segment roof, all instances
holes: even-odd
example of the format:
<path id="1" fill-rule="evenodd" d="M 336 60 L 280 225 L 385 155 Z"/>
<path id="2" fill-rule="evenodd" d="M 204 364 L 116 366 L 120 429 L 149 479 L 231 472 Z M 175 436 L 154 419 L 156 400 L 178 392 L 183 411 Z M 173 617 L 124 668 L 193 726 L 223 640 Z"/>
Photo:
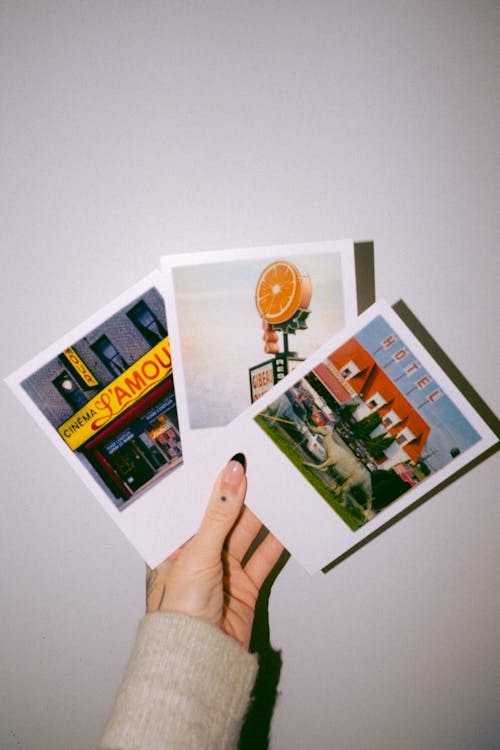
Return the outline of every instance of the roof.
<path id="1" fill-rule="evenodd" d="M 389 434 L 397 436 L 405 426 L 416 437 L 401 447 L 413 461 L 417 461 L 430 434 L 430 427 L 417 410 L 408 400 L 397 386 L 369 353 L 353 336 L 327 358 L 339 372 L 352 360 L 360 370 L 357 374 L 348 379 L 348 383 L 367 404 L 377 392 L 381 395 L 386 403 L 377 409 L 382 419 L 391 409 L 399 416 L 401 421 L 388 429 Z"/>
<path id="2" fill-rule="evenodd" d="M 333 373 L 329 370 L 325 364 L 319 364 L 314 369 L 314 373 L 340 404 L 344 404 L 352 399 L 352 395 L 349 391 Z"/>

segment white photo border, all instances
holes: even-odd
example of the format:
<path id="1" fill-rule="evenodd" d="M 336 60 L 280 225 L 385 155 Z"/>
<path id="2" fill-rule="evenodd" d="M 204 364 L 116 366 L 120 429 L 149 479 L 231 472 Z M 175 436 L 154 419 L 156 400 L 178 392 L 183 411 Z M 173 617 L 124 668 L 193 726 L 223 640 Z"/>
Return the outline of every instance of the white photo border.
<path id="1" fill-rule="evenodd" d="M 104 323 L 125 306 L 153 287 L 164 297 L 163 275 L 156 270 L 131 287 L 53 343 L 6 378 L 5 382 L 58 451 L 88 488 L 104 510 L 118 526 L 143 558 L 152 567 L 156 567 L 166 556 L 174 551 L 194 533 L 204 508 L 204 499 L 189 492 L 189 484 L 184 465 L 180 466 L 172 474 L 162 477 L 141 492 L 140 497 L 128 507 L 122 510 L 116 508 L 100 484 L 80 461 L 21 385 L 23 381 L 95 328 Z M 176 400 L 182 383 L 176 376 L 174 367 L 173 372 Z"/>

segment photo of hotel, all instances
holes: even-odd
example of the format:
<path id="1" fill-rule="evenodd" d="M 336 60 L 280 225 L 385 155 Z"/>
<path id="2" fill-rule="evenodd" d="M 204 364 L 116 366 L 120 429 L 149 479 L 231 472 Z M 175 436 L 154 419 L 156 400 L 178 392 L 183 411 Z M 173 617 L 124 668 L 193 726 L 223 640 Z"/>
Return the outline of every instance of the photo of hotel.
<path id="1" fill-rule="evenodd" d="M 480 435 L 411 350 L 382 317 L 378 316 L 332 352 L 255 417 L 256 422 L 343 521 L 354 531 L 373 519 L 396 500 L 438 472 L 480 440 Z"/>

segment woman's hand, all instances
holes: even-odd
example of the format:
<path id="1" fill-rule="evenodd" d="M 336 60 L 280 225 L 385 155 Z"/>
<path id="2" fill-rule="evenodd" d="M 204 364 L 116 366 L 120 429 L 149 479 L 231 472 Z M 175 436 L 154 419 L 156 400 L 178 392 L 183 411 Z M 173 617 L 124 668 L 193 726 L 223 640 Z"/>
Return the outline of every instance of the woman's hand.
<path id="1" fill-rule="evenodd" d="M 187 542 L 154 570 L 147 569 L 146 612 L 165 611 L 177 611 L 206 620 L 236 640 L 246 649 L 249 645 L 256 601 L 261 586 L 280 557 L 283 547 L 272 534 L 267 535 L 242 568 L 242 561 L 263 525 L 248 508 L 242 508 L 247 486 L 245 456 L 237 453 L 218 476 L 213 488 L 203 520 L 197 533 Z"/>

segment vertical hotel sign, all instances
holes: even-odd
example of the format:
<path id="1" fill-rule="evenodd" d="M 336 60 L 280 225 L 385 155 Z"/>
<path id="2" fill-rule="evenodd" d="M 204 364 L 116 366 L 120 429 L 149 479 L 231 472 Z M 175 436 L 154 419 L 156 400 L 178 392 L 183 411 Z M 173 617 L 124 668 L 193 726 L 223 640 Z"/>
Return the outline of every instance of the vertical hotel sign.
<path id="1" fill-rule="evenodd" d="M 171 357 L 168 337 L 166 337 L 114 380 L 96 396 L 70 418 L 57 428 L 60 435 L 73 451 L 94 436 L 110 422 L 152 390 L 172 373 Z"/>

